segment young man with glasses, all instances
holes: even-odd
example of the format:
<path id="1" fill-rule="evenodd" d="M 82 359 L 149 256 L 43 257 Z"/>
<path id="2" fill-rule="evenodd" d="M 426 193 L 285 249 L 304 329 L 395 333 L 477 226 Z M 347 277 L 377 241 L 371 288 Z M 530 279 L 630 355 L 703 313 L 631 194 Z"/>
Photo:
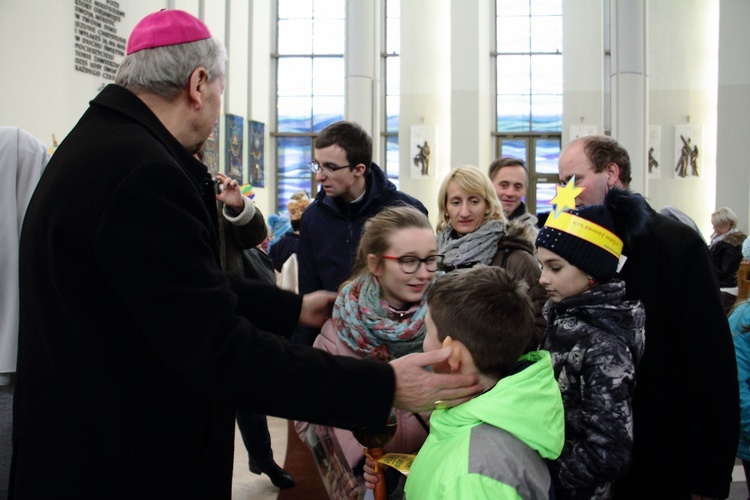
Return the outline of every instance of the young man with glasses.
<path id="1" fill-rule="evenodd" d="M 412 205 L 427 215 L 427 210 L 420 201 L 398 190 L 387 178 L 384 172 L 372 160 L 372 141 L 367 132 L 354 122 L 340 121 L 327 126 L 317 138 L 314 145 L 314 160 L 309 164 L 321 188 L 315 199 L 303 214 L 300 227 L 299 266 L 299 293 L 303 294 L 317 290 L 337 291 L 340 284 L 349 277 L 353 266 L 363 224 L 371 217 L 387 206 Z M 295 343 L 311 345 L 318 332 L 306 327 L 299 327 L 292 338 Z"/>

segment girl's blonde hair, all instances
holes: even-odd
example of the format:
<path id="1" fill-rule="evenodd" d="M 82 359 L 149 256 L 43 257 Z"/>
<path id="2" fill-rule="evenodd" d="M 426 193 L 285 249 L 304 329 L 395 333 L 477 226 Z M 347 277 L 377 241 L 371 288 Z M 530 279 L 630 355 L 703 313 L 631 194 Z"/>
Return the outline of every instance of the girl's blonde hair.
<path id="1" fill-rule="evenodd" d="M 440 188 L 438 197 L 439 215 L 439 220 L 436 228 L 438 232 L 449 225 L 449 216 L 447 210 L 447 189 L 451 181 L 455 182 L 458 187 L 468 194 L 473 194 L 481 196 L 484 200 L 488 207 L 489 213 L 485 215 L 485 221 L 495 219 L 506 220 L 500 201 L 498 200 L 496 192 L 489 177 L 482 172 L 475 166 L 467 165 L 452 169 L 443 181 Z"/>

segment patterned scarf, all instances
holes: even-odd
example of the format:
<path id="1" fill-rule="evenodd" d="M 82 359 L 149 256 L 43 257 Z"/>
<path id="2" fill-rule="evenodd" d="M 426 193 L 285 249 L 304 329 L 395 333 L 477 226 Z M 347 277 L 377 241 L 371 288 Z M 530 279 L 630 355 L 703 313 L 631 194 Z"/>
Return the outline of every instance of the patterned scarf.
<path id="1" fill-rule="evenodd" d="M 427 309 L 426 301 L 427 289 L 414 312 L 397 319 L 390 319 L 388 303 L 380 299 L 381 286 L 375 277 L 368 274 L 351 281 L 342 288 L 334 304 L 332 322 L 339 338 L 354 351 L 368 359 L 387 362 L 413 352 L 421 352 L 425 331 L 424 319 Z"/>
<path id="2" fill-rule="evenodd" d="M 475 231 L 457 239 L 452 236 L 453 228 L 448 225 L 437 236 L 438 253 L 445 255 L 444 263 L 452 266 L 456 266 L 469 262 L 474 262 L 489 265 L 498 250 L 498 242 L 505 231 L 506 223 L 498 218 L 487 221 Z"/>

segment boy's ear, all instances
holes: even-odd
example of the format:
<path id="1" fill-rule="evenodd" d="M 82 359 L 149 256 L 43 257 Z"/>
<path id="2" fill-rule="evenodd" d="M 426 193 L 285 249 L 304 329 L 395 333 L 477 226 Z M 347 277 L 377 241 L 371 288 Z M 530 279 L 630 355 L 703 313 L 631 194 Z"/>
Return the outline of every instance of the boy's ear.
<path id="1" fill-rule="evenodd" d="M 451 347 L 451 354 L 448 359 L 447 362 L 452 372 L 457 372 L 461 366 L 463 355 L 463 345 L 459 342 L 454 341 L 450 336 L 446 336 L 442 344 L 443 348 L 447 347 Z"/>

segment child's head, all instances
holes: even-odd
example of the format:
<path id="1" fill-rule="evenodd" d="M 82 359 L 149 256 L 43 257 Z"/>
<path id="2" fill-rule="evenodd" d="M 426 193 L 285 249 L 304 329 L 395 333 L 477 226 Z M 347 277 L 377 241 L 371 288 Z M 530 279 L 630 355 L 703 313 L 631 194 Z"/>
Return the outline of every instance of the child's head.
<path id="1" fill-rule="evenodd" d="M 622 247 L 622 241 L 614 232 L 614 223 L 608 209 L 601 205 L 591 205 L 557 214 L 550 214 L 545 225 L 540 231 L 536 241 L 537 257 L 543 266 L 540 282 L 547 290 L 549 296 L 555 302 L 581 293 L 598 282 L 604 282 L 614 277 Z"/>
<path id="2" fill-rule="evenodd" d="M 624 243 L 619 235 L 632 236 L 642 230 L 648 217 L 647 206 L 641 196 L 619 189 L 611 189 L 605 197 L 605 204 L 584 206 L 572 210 L 551 213 L 536 239 L 537 257 L 543 266 L 540 282 L 546 288 L 552 302 L 558 302 L 565 298 L 578 295 L 597 283 L 606 282 L 615 276 Z"/>
<path id="3" fill-rule="evenodd" d="M 459 342 L 468 350 L 478 371 L 497 380 L 507 375 L 521 356 L 528 342 L 534 326 L 534 309 L 527 292 L 527 286 L 523 280 L 517 279 L 500 267 L 479 265 L 469 269 L 460 269 L 440 277 L 428 292 L 427 332 L 424 343 L 424 351 L 441 348 L 449 337 L 451 342 Z"/>
<path id="4" fill-rule="evenodd" d="M 398 206 L 386 208 L 370 219 L 364 225 L 353 272 L 353 278 L 369 273 L 378 279 L 381 289 L 381 296 L 389 305 L 399 308 L 407 304 L 419 302 L 431 283 L 443 257 L 437 254 L 434 232 L 428 218 L 420 211 L 410 206 Z"/>

